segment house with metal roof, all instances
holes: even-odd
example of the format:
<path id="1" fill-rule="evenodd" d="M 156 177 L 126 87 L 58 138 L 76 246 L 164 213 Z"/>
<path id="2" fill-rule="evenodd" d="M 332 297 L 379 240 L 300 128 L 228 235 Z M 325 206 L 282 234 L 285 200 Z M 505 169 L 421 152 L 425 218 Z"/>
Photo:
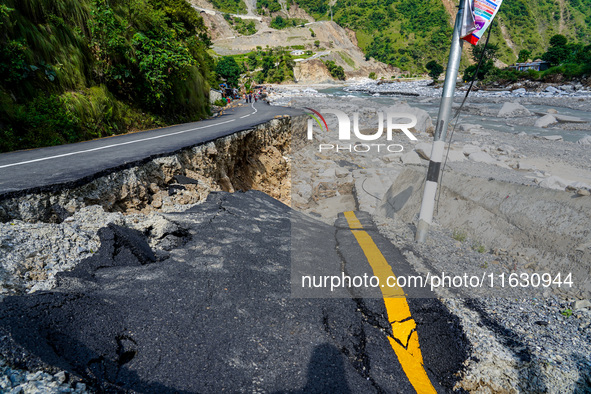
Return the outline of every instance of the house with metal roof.
<path id="1" fill-rule="evenodd" d="M 537 60 L 532 62 L 518 63 L 513 64 L 515 65 L 510 66 L 510 68 L 515 69 L 519 71 L 525 71 L 529 70 L 542 71 L 546 70 L 550 67 L 550 63 L 546 61 L 541 60 Z"/>

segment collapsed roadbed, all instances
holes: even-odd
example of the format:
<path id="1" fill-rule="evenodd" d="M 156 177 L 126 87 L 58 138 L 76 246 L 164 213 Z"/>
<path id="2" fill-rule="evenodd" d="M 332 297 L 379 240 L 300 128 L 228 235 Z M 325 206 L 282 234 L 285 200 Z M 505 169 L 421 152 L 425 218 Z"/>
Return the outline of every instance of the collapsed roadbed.
<path id="1" fill-rule="evenodd" d="M 311 257 L 323 255 L 323 270 L 341 273 L 341 260 L 337 252 L 335 228 L 298 213 L 261 192 L 251 192 L 211 193 L 206 202 L 183 212 L 162 215 L 169 223 L 169 234 L 176 233 L 177 245 L 168 252 L 152 250 L 142 232 L 111 224 L 100 230 L 101 246 L 97 253 L 78 264 L 72 271 L 58 274 L 58 287 L 50 291 L 6 298 L 0 305 L 0 325 L 2 332 L 2 356 L 15 366 L 58 373 L 65 369 L 73 381 L 82 380 L 98 391 L 159 393 L 186 392 L 406 392 L 413 391 L 388 340 L 392 335 L 383 299 L 329 298 L 296 298 L 291 295 L 290 243 L 293 225 L 306 228 Z M 468 344 L 457 321 L 436 298 L 409 300 L 428 374 L 435 388 L 441 393 L 452 389 L 468 353 Z"/>

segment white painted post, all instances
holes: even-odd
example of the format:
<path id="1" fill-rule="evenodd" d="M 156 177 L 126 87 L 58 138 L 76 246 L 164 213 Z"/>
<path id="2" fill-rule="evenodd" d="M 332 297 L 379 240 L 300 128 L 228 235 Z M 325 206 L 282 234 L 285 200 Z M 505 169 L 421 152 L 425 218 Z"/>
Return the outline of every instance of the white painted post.
<path id="1" fill-rule="evenodd" d="M 463 42 L 460 37 L 463 14 L 467 0 L 461 0 L 456 17 L 446 74 L 434 137 L 434 139 L 421 207 L 415 240 L 420 243 L 425 242 L 429 227 L 432 222 L 436 195 L 441 164 L 443 157 L 446 135 L 451 113 L 453 100 L 462 52 L 462 46 Z"/>

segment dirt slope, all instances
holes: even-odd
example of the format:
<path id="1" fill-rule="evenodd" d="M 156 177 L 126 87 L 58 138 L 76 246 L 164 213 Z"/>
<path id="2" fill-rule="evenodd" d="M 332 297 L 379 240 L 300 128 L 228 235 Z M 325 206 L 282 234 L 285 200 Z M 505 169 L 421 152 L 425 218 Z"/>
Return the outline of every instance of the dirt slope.
<path id="1" fill-rule="evenodd" d="M 265 15 L 256 23 L 257 32 L 250 36 L 244 36 L 235 31 L 220 12 L 207 0 L 189 0 L 190 4 L 205 10 L 201 14 L 213 40 L 213 50 L 220 55 L 230 55 L 250 52 L 260 47 L 299 47 L 304 46 L 306 50 L 311 50 L 317 55 L 313 58 L 298 62 L 294 71 L 297 82 L 311 83 L 318 82 L 326 82 L 332 80 L 328 71 L 322 62 L 330 60 L 343 67 L 347 78 L 360 77 L 367 77 L 372 71 L 379 77 L 390 79 L 393 75 L 400 75 L 400 70 L 373 60 L 365 60 L 365 56 L 357 45 L 357 40 L 354 32 L 343 28 L 331 21 L 316 21 L 302 9 L 295 5 L 278 13 L 285 17 L 303 19 L 309 21 L 306 25 L 279 30 L 270 27 L 271 17 Z M 256 9 L 256 3 L 249 2 L 249 17 Z M 315 41 L 319 41 L 319 47 L 315 46 Z"/>
<path id="2" fill-rule="evenodd" d="M 267 26 L 262 27 L 254 36 L 238 36 L 230 38 L 219 38 L 214 41 L 214 49 L 218 54 L 225 55 L 248 52 L 256 49 L 256 47 L 303 46 L 307 49 L 323 53 L 318 58 L 323 61 L 332 60 L 343 68 L 348 78 L 357 77 L 367 77 L 370 72 L 375 72 L 378 77 L 382 76 L 389 79 L 393 75 L 397 75 L 399 70 L 374 60 L 366 61 L 363 53 L 351 39 L 350 33 L 335 23 L 328 21 L 312 22 L 303 27 L 296 27 L 280 30 L 273 29 Z M 311 81 L 324 80 L 326 69 L 322 70 L 323 65 L 315 59 L 302 61 L 297 67 L 296 78 L 300 81 Z M 318 48 L 313 45 L 316 39 L 320 43 Z M 310 28 L 315 32 L 315 38 L 311 35 Z M 309 65 L 302 64 L 302 63 L 313 62 Z M 260 24 L 265 26 L 265 21 Z"/>

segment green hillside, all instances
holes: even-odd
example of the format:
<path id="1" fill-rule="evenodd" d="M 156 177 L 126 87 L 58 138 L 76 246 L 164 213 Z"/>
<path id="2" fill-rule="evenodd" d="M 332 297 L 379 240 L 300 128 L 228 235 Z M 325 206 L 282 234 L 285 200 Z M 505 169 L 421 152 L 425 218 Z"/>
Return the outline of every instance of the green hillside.
<path id="1" fill-rule="evenodd" d="M 434 60 L 444 64 L 447 58 L 453 19 L 445 9 L 442 0 L 424 0 L 419 2 L 412 0 L 337 0 L 333 8 L 333 18 L 340 26 L 351 28 L 356 32 L 360 47 L 368 56 L 408 71 L 426 71 L 424 67 L 427 62 Z M 591 0 L 505 0 L 501 7 L 490 40 L 499 46 L 499 59 L 508 64 L 515 62 L 521 49 L 530 50 L 532 59 L 539 57 L 548 49 L 550 37 L 559 33 L 565 35 L 571 43 L 591 44 Z M 328 0 L 293 0 L 317 19 L 330 19 L 330 9 Z"/>
<path id="2" fill-rule="evenodd" d="M 579 42 L 585 44 L 591 43 L 591 0 L 537 0 L 535 2 L 524 0 L 508 0 L 503 3 L 499 12 L 503 24 L 507 29 L 518 50 L 523 49 L 529 50 L 534 54 L 541 54 L 548 48 L 550 38 L 556 34 L 563 34 L 572 42 Z M 562 13 L 560 5 L 561 1 L 565 4 Z"/>
<path id="3" fill-rule="evenodd" d="M 4 0 L 0 6 L 0 151 L 28 148 L 80 141 L 125 132 L 130 130 L 204 118 L 209 112 L 208 98 L 212 61 L 206 52 L 209 41 L 202 19 L 185 0 Z"/>

